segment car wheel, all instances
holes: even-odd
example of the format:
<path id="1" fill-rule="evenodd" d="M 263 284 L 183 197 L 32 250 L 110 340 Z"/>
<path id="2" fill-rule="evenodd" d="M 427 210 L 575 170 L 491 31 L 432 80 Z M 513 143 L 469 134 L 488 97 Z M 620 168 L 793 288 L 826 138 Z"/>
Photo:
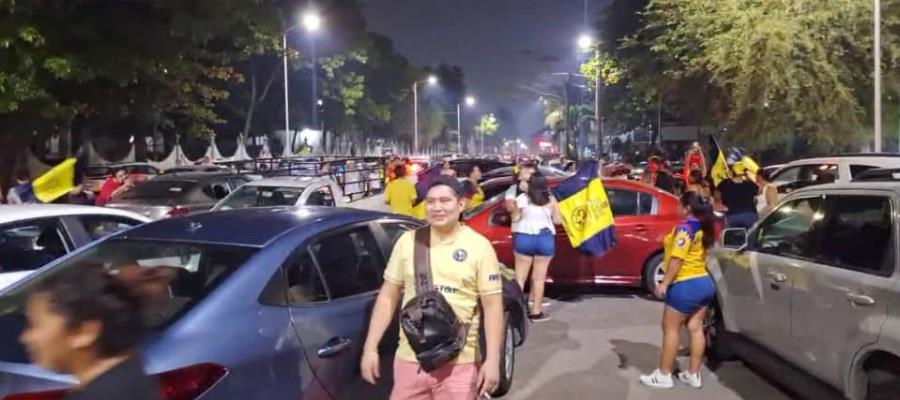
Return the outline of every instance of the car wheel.
<path id="1" fill-rule="evenodd" d="M 508 393 L 512 385 L 515 368 L 515 332 L 512 326 L 509 322 L 509 315 L 507 313 L 505 335 L 500 362 L 500 380 L 497 388 L 493 394 L 494 397 L 499 397 Z"/>
<path id="2" fill-rule="evenodd" d="M 731 345 L 731 341 L 725 329 L 724 322 L 721 312 L 718 306 L 715 304 L 709 307 L 704 322 L 704 333 L 706 341 L 706 354 L 708 359 L 718 361 L 730 361 L 736 358 L 735 354 Z"/>
<path id="3" fill-rule="evenodd" d="M 663 279 L 665 275 L 663 263 L 663 254 L 660 253 L 650 258 L 645 264 L 643 271 L 643 281 L 645 289 L 652 295 L 655 295 L 656 288 Z"/>
<path id="4" fill-rule="evenodd" d="M 866 400 L 881 400 L 896 399 L 898 393 L 900 393 L 900 367 L 894 366 L 886 368 L 880 368 L 878 367 L 867 370 L 867 374 L 868 386 Z"/>

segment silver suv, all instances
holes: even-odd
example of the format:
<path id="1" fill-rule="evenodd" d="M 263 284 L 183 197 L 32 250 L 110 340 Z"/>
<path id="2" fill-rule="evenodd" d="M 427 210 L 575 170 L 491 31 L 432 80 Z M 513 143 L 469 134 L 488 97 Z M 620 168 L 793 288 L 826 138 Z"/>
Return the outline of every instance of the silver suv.
<path id="1" fill-rule="evenodd" d="M 900 399 L 900 243 L 898 220 L 900 216 L 900 184 L 885 182 L 851 182 L 810 187 L 792 193 L 750 230 L 728 229 L 723 232 L 721 248 L 715 251 L 709 268 L 717 283 L 718 301 L 710 319 L 709 339 L 710 353 L 721 358 L 737 355 L 755 365 L 763 354 L 783 367 L 777 374 L 790 370 L 817 378 L 810 381 L 830 390 L 835 389 L 851 400 Z"/>

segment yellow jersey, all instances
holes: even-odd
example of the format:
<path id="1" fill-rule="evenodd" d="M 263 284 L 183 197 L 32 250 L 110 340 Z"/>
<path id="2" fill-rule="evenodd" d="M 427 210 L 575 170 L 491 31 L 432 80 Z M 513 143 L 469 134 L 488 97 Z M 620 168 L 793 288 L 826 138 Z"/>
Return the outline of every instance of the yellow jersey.
<path id="1" fill-rule="evenodd" d="M 682 260 L 682 265 L 672 283 L 707 275 L 706 260 L 707 252 L 703 245 L 703 232 L 700 227 L 700 222 L 693 218 L 689 218 L 675 227 L 671 233 L 664 238 L 664 268 L 667 268 L 672 258 L 676 258 Z"/>
<path id="2" fill-rule="evenodd" d="M 441 292 L 461 322 L 470 324 L 466 344 L 454 362 L 458 364 L 477 362 L 480 354 L 478 337 L 480 318 L 476 306 L 480 296 L 502 294 L 502 280 L 495 251 L 488 239 L 468 227 L 460 225 L 452 236 L 440 241 L 432 234 L 430 254 L 433 282 L 436 289 Z M 401 304 L 401 308 L 416 296 L 413 259 L 414 239 L 414 230 L 403 234 L 396 243 L 384 274 L 384 281 L 402 286 L 405 290 Z M 417 362 L 415 354 L 401 330 L 399 344 L 396 357 L 409 362 Z"/>
<path id="3" fill-rule="evenodd" d="M 393 213 L 414 217 L 415 215 L 413 208 L 413 204 L 417 197 L 417 192 L 414 184 L 409 179 L 403 178 L 399 178 L 391 181 L 386 187 L 384 195 L 384 199 Z"/>
<path id="4" fill-rule="evenodd" d="M 470 199 L 467 205 L 467 209 L 475 208 L 483 203 L 485 199 L 485 195 L 483 190 L 480 185 L 476 185 L 476 190 Z"/>

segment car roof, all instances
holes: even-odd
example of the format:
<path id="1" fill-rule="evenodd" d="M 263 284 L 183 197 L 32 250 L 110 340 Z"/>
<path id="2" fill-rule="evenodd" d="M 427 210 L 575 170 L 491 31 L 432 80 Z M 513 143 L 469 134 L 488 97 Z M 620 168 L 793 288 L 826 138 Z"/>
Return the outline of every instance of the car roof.
<path id="1" fill-rule="evenodd" d="M 791 195 L 813 192 L 834 191 L 857 190 L 883 190 L 895 192 L 900 196 L 900 182 L 870 181 L 850 181 L 852 182 L 834 183 L 809 186 L 792 192 Z"/>
<path id="2" fill-rule="evenodd" d="M 296 187 L 300 188 L 309 186 L 313 184 L 322 183 L 329 184 L 333 182 L 332 178 L 325 176 L 314 176 L 310 177 L 296 176 L 281 176 L 277 177 L 272 177 L 248 182 L 245 186 L 268 186 L 291 187 Z"/>
<path id="3" fill-rule="evenodd" d="M 602 180 L 605 186 L 630 189 L 668 193 L 650 185 L 641 182 L 619 178 L 603 178 Z M 513 181 L 513 177 L 509 176 L 501 177 L 490 179 L 482 183 L 482 186 L 511 185 Z M 551 187 L 555 186 L 560 182 L 568 178 L 568 176 L 555 176 L 546 178 Z"/>
<path id="4" fill-rule="evenodd" d="M 27 204 L 23 205 L 4 205 L 0 206 L 0 224 L 38 218 L 69 216 L 80 215 L 105 215 L 126 217 L 146 222 L 151 219 L 139 214 L 123 210 L 101 207 L 74 205 L 50 204 Z"/>
<path id="5" fill-rule="evenodd" d="M 795 160 L 782 166 L 782 168 L 786 167 L 816 163 L 835 163 L 845 161 L 851 161 L 877 163 L 886 163 L 896 165 L 900 165 L 900 156 L 880 153 L 875 153 L 873 154 L 857 154 L 841 155 L 825 157 L 818 157 Z"/>
<path id="6" fill-rule="evenodd" d="M 140 226 L 117 236 L 143 240 L 159 240 L 183 242 L 198 242 L 257 247 L 263 246 L 285 233 L 301 226 L 312 227 L 323 227 L 321 223 L 327 221 L 343 225 L 386 217 L 405 219 L 402 217 L 380 212 L 338 207 L 263 207 L 201 213 L 182 217 L 161 220 Z"/>

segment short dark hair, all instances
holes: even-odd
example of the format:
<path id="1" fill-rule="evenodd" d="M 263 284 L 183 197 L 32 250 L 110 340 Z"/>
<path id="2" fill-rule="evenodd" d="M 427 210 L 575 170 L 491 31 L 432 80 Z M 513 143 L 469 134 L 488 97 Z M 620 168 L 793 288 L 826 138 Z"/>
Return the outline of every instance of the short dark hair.
<path id="1" fill-rule="evenodd" d="M 125 168 L 121 167 L 117 167 L 112 170 L 112 176 L 116 176 L 120 171 L 126 173 L 127 175 L 127 171 Z"/>
<path id="2" fill-rule="evenodd" d="M 437 186 L 446 186 L 450 188 L 454 193 L 456 197 L 460 197 L 464 194 L 465 190 L 460 183 L 455 177 L 444 175 L 442 175 L 437 177 L 429 184 L 426 192 Z"/>
<path id="3" fill-rule="evenodd" d="M 460 168 L 461 177 L 469 177 L 473 171 L 477 168 L 481 169 L 478 165 L 474 164 L 471 164 L 467 165 L 462 165 Z"/>
<path id="4" fill-rule="evenodd" d="M 394 172 L 396 177 L 402 177 L 406 176 L 406 166 L 403 164 L 399 164 L 401 165 L 396 165 L 394 168 Z"/>
<path id="5" fill-rule="evenodd" d="M 99 321 L 102 326 L 96 345 L 99 356 L 113 356 L 122 354 L 137 346 L 144 329 L 141 299 L 134 295 L 128 287 L 113 277 L 100 264 L 83 264 L 74 266 L 40 283 L 32 293 L 44 293 L 49 295 L 52 309 L 65 319 L 69 327 L 91 321 Z"/>
<path id="6" fill-rule="evenodd" d="M 21 180 L 28 180 L 30 179 L 30 175 L 28 170 L 26 169 L 21 169 L 16 172 L 16 179 Z"/>

